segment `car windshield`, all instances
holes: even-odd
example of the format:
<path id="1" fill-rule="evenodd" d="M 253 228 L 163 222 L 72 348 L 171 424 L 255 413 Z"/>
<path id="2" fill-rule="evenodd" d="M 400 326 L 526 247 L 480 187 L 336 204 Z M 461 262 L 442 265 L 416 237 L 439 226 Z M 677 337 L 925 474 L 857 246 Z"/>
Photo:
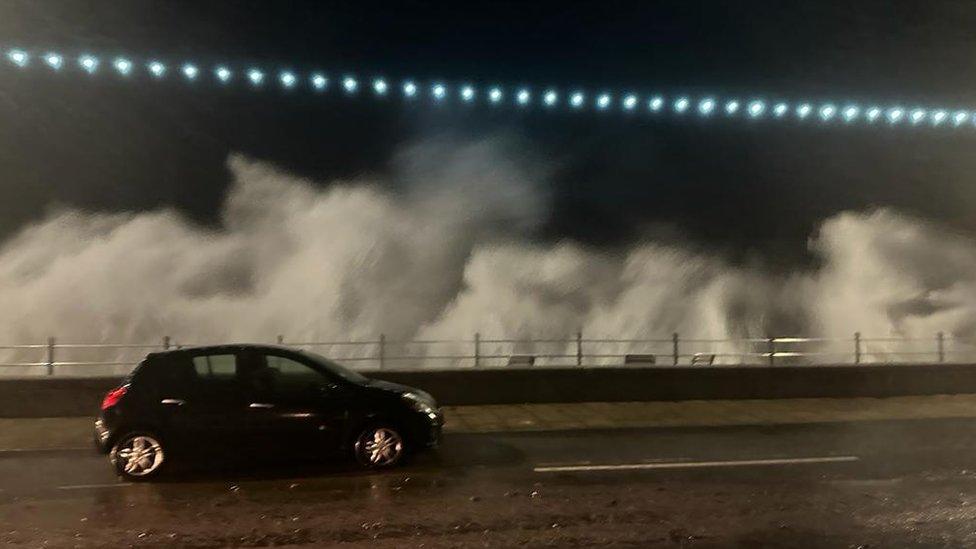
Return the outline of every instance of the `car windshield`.
<path id="1" fill-rule="evenodd" d="M 332 360 L 312 352 L 302 351 L 304 355 L 309 358 L 319 366 L 328 372 L 334 374 L 346 381 L 359 384 L 365 383 L 370 380 L 362 375 L 338 364 Z"/>

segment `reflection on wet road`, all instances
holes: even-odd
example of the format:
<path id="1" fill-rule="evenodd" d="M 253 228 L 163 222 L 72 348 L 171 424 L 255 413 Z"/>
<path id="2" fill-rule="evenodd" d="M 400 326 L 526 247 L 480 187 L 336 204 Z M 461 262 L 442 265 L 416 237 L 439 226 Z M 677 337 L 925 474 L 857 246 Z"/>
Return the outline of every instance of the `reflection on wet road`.
<path id="1" fill-rule="evenodd" d="M 402 469 L 381 473 L 363 473 L 343 463 L 252 465 L 228 461 L 180 473 L 155 484 L 121 484 L 102 456 L 86 450 L 0 452 L 0 544 L 97 546 L 119 542 L 146 546 L 305 545 L 338 543 L 437 546 L 537 544 L 574 545 L 679 543 L 718 544 L 752 542 L 791 547 L 789 530 L 808 543 L 821 539 L 826 546 L 868 541 L 883 546 L 917 543 L 945 533 L 963 545 L 974 534 L 961 527 L 976 499 L 976 478 L 971 472 L 976 444 L 976 423 L 971 418 L 801 425 L 708 427 L 474 434 L 451 434 L 439 451 L 419 457 Z"/>

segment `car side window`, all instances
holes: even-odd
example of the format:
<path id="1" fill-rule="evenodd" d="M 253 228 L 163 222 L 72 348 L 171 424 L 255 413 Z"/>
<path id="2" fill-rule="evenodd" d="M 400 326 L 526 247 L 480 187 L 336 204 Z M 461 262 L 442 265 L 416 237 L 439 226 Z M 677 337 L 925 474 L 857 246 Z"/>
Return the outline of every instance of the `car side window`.
<path id="1" fill-rule="evenodd" d="M 237 363 L 236 356 L 232 354 L 222 354 L 218 355 L 206 355 L 192 357 L 193 364 L 197 377 L 203 380 L 231 380 L 236 378 L 237 374 Z"/>
<path id="2" fill-rule="evenodd" d="M 288 357 L 273 355 L 263 355 L 258 358 L 259 369 L 255 374 L 255 387 L 262 394 L 273 397 L 297 397 L 307 395 L 309 391 L 328 382 L 326 378 L 318 371 L 308 365 Z"/>
<path id="3" fill-rule="evenodd" d="M 277 371 L 277 376 L 281 379 L 306 380 L 320 381 L 324 378 L 318 371 L 305 364 L 286 357 L 271 355 L 266 355 L 265 360 L 268 367 Z"/>
<path id="4" fill-rule="evenodd" d="M 240 366 L 237 355 L 230 353 L 193 356 L 190 361 L 192 365 L 191 374 L 194 378 L 193 387 L 199 397 L 222 400 L 236 400 L 243 397 L 242 387 L 239 376 Z"/>

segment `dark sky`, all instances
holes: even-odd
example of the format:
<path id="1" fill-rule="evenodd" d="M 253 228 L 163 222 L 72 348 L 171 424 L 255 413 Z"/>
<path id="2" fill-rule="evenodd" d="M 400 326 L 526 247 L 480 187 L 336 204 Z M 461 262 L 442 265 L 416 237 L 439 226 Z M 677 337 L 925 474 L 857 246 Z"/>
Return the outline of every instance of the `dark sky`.
<path id="1" fill-rule="evenodd" d="M 554 212 L 541 238 L 571 237 L 594 243 L 624 242 L 650 223 L 672 225 L 696 242 L 742 258 L 759 252 L 773 262 L 800 259 L 807 238 L 821 219 L 841 210 L 891 205 L 967 232 L 976 231 L 976 192 L 972 191 L 976 129 L 845 128 L 795 124 L 656 120 L 612 114 L 560 114 L 506 110 L 406 107 L 395 101 L 314 97 L 309 93 L 170 83 L 122 82 L 104 75 L 92 79 L 42 70 L 18 71 L 4 63 L 0 69 L 0 235 L 6 235 L 56 202 L 109 211 L 175 206 L 203 221 L 212 218 L 227 183 L 225 158 L 235 150 L 322 180 L 387 172 L 392 151 L 412 140 L 446 132 L 465 140 L 504 131 L 519 136 L 533 156 L 553 163 Z M 655 91 L 816 99 L 898 101 L 909 104 L 976 107 L 976 2 L 818 1 L 464 2 L 112 1 L 0 0 L 0 45 L 194 61 L 203 65 L 224 62 L 402 77 Z"/>

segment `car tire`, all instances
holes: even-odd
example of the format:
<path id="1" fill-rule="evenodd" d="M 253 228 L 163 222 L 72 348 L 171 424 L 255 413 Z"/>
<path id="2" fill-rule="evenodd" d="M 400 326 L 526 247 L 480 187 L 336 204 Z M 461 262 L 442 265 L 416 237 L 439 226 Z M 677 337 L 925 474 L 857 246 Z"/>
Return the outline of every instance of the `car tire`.
<path id="1" fill-rule="evenodd" d="M 353 447 L 354 455 L 357 462 L 361 466 L 368 469 L 380 469 L 391 468 L 405 461 L 408 451 L 407 442 L 400 429 L 387 423 L 378 423 L 369 425 L 362 429 L 356 438 Z"/>
<path id="2" fill-rule="evenodd" d="M 152 432 L 144 431 L 134 431 L 118 437 L 114 443 L 109 453 L 110 460 L 118 475 L 128 481 L 147 481 L 158 477 L 165 466 L 167 455 L 160 437 Z"/>

